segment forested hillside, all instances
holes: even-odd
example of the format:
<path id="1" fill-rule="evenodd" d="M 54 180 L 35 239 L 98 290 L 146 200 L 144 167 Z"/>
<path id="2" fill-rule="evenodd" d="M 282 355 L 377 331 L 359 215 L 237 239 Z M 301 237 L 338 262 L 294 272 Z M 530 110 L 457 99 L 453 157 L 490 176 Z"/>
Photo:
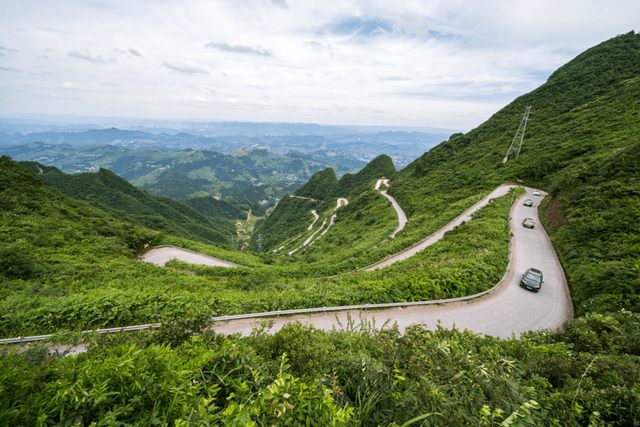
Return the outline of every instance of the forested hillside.
<path id="1" fill-rule="evenodd" d="M 252 186 L 269 188 L 263 196 L 273 204 L 284 194 L 293 192 L 308 180 L 316 171 L 331 167 L 341 174 L 356 171 L 367 164 L 336 153 L 331 157 L 322 152 L 317 161 L 312 155 L 295 152 L 282 155 L 272 154 L 261 148 L 240 148 L 228 153 L 206 150 L 185 149 L 178 151 L 167 151 L 157 148 L 128 149 L 109 145 L 88 145 L 76 147 L 38 142 L 23 145 L 0 147 L 0 153 L 21 161 L 34 161 L 47 166 L 54 166 L 66 173 L 74 173 L 96 171 L 101 168 L 110 170 L 135 185 L 144 189 L 153 195 L 169 197 L 179 201 L 193 197 L 216 196 L 233 198 L 236 192 Z M 250 200 L 255 204 L 262 199 Z"/>
<path id="2" fill-rule="evenodd" d="M 336 199 L 345 198 L 352 202 L 373 188 L 377 179 L 395 174 L 395 168 L 391 159 L 386 154 L 376 158 L 356 174 L 346 174 L 337 180 L 333 169 L 329 168 L 318 172 L 302 187 L 296 191 L 294 198 L 283 198 L 269 217 L 257 227 L 251 240 L 250 248 L 257 249 L 257 236 L 262 235 L 264 249 L 268 251 L 275 249 L 285 242 L 290 246 L 300 239 L 304 241 L 308 236 L 303 234 L 312 221 L 311 210 L 318 210 L 323 220 L 329 220 L 336 206 Z M 355 238 L 364 226 L 371 226 L 379 215 L 385 213 L 390 216 L 388 221 L 383 220 L 379 224 L 390 226 L 398 221 L 393 218 L 393 212 L 388 201 L 383 198 L 377 199 L 367 196 L 368 200 L 377 200 L 369 206 L 381 209 L 376 212 L 371 211 L 368 215 L 361 212 L 357 219 L 365 218 L 370 223 L 356 225 L 356 230 L 353 234 Z M 378 233 L 382 230 L 379 226 L 376 230 L 371 230 L 376 236 L 369 241 L 369 247 L 378 244 L 385 236 L 380 237 Z M 352 246 L 353 239 L 345 239 L 344 235 L 342 239 L 343 246 Z M 367 202 L 361 202 L 359 206 L 367 211 Z M 324 258 L 324 264 L 330 264 L 336 260 Z M 345 234 L 346 230 L 331 233 Z M 348 210 L 354 210 L 352 205 Z"/>
<path id="3" fill-rule="evenodd" d="M 561 256 L 570 284 L 576 312 L 580 314 L 593 311 L 601 312 L 625 309 L 640 310 L 640 217 L 640 34 L 629 33 L 605 42 L 586 51 L 559 69 L 539 88 L 518 98 L 480 126 L 466 134 L 457 134 L 428 152 L 398 173 L 390 190 L 414 221 L 431 221 L 452 203 L 504 183 L 523 179 L 526 185 L 538 186 L 551 192 L 553 209 L 558 220 L 551 225 L 553 240 Z M 507 163 L 502 162 L 527 106 L 532 106 L 520 155 L 511 154 Z"/>
<path id="4" fill-rule="evenodd" d="M 640 426 L 640 279 L 640 36 L 630 32 L 589 49 L 555 72 L 543 86 L 515 100 L 473 131 L 455 135 L 398 172 L 384 155 L 358 173 L 336 180 L 334 171 L 326 168 L 300 189 L 299 197 L 285 197 L 257 231 L 263 234 L 265 254 L 242 253 L 156 232 L 116 219 L 105 211 L 44 186 L 33 172 L 3 156 L 0 162 L 0 337 L 60 332 L 48 345 L 73 342 L 82 330 L 162 321 L 156 333 L 83 335 L 89 352 L 74 358 L 48 354 L 49 347 L 37 346 L 20 353 L 6 349 L 0 356 L 0 425 L 249 425 L 439 426 L 462 425 L 489 426 Z M 577 318 L 566 323 L 563 331 L 535 331 L 507 340 L 418 324 L 401 333 L 393 327 L 350 321 L 343 330 L 321 331 L 297 322 L 271 335 L 267 321 L 249 337 L 219 336 L 204 331 L 214 313 L 219 315 L 301 308 L 448 298 L 473 294 L 494 286 L 507 268 L 510 236 L 509 213 L 519 187 L 494 201 L 416 256 L 379 271 L 364 272 L 356 270 L 414 243 L 440 228 L 498 185 L 518 179 L 551 192 L 541 211 L 568 277 Z M 251 268 L 203 267 L 174 260 L 161 268 L 134 260 L 145 244 L 173 244 L 241 264 Z M 394 239 L 387 238 L 397 219 L 389 201 L 372 188 L 381 176 L 391 179 L 390 191 L 409 215 L 409 223 Z M 503 160 L 527 105 L 533 108 L 521 152 Z M 300 242 L 328 225 L 335 214 L 335 223 L 326 234 L 306 246 Z M 348 197 L 349 203 L 338 208 L 335 197 Z"/>
<path id="5" fill-rule="evenodd" d="M 245 219 L 247 215 L 237 207 L 227 202 L 210 197 L 201 197 L 197 198 L 187 199 L 183 201 L 184 204 L 210 218 L 222 218 L 230 220 Z"/>
<path id="6" fill-rule="evenodd" d="M 396 171 L 391 158 L 386 155 L 381 155 L 370 162 L 356 174 L 346 174 L 341 177 L 340 180 L 336 180 L 335 172 L 330 168 L 318 172 L 303 186 L 293 193 L 298 196 L 314 198 L 320 200 L 343 197 L 347 198 L 358 195 L 369 188 L 371 183 L 382 177 L 389 177 L 395 175 Z"/>
<path id="7" fill-rule="evenodd" d="M 206 217 L 194 210 L 170 198 L 153 196 L 129 183 L 109 170 L 101 169 L 95 173 L 91 172 L 69 175 L 51 167 L 45 167 L 37 163 L 23 161 L 22 164 L 32 170 L 48 186 L 54 188 L 75 199 L 84 200 L 108 212 L 113 216 L 129 222 L 177 236 L 200 241 L 211 244 L 229 245 L 231 237 L 236 233 L 235 225 L 223 218 Z"/>

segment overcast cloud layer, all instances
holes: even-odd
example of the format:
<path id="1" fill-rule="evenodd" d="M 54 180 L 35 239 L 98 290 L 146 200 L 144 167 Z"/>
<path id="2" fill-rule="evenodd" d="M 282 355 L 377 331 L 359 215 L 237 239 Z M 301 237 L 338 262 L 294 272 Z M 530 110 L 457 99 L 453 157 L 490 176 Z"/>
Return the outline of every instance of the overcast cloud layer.
<path id="1" fill-rule="evenodd" d="M 554 70 L 588 48 L 617 35 L 640 29 L 640 0 L 561 0 L 512 1 L 494 0 L 378 1 L 326 0 L 319 2 L 289 0 L 69 1 L 0 1 L 0 114 L 35 113 L 204 120 L 302 122 L 337 124 L 428 126 L 466 130 L 475 127 L 518 96 L 539 87 Z"/>

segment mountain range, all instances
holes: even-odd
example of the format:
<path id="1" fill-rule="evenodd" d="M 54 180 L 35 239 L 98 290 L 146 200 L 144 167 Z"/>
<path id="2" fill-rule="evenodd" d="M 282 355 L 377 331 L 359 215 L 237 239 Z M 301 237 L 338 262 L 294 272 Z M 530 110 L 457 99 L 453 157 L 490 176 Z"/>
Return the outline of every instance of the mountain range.
<path id="1" fill-rule="evenodd" d="M 637 425 L 640 421 L 640 103 L 640 36 L 632 31 L 590 48 L 554 72 L 542 86 L 518 98 L 471 131 L 454 135 L 398 170 L 390 156 L 378 155 L 366 167 L 338 176 L 334 165 L 314 169 L 290 197 L 284 197 L 255 230 L 262 235 L 264 252 L 242 251 L 142 226 L 107 206 L 109 197 L 117 197 L 144 213 L 149 205 L 139 205 L 119 194 L 135 194 L 129 183 L 108 171 L 67 176 L 45 164 L 20 164 L 4 155 L 0 159 L 0 335 L 6 337 L 58 333 L 45 345 L 0 354 L 0 419 L 5 425 L 72 424 L 262 425 L 449 425 Z M 502 183 L 522 184 L 549 192 L 540 205 L 540 217 L 564 268 L 576 318 L 565 323 L 563 330 L 523 331 L 519 339 L 503 339 L 419 323 L 401 333 L 396 327 L 352 318 L 339 329 L 324 331 L 298 321 L 274 332 L 266 319 L 247 337 L 215 335 L 207 331 L 213 315 L 453 298 L 483 292 L 496 284 L 508 269 L 511 234 L 510 213 L 518 188 L 488 204 L 465 223 L 444 234 L 441 240 L 410 258 L 381 270 L 367 272 L 360 269 L 426 238 Z M 249 268 L 208 267 L 171 259 L 163 268 L 136 260 L 136 256 L 157 245 L 173 245 L 243 265 Z M 388 237 L 399 221 L 391 203 L 373 187 L 383 177 L 389 180 L 388 191 L 407 214 L 409 222 L 394 238 Z M 154 333 L 81 334 L 82 330 L 161 323 Z M 86 354 L 65 358 L 49 354 L 52 345 L 75 345 L 82 340 L 88 346 Z M 519 153 L 508 151 L 528 107 L 532 109 Z M 231 220 L 238 211 L 204 201 L 193 204 Z M 189 174 L 189 159 L 212 161 L 220 154 L 178 151 Z M 256 150 L 234 154 L 258 165 L 267 154 Z M 154 204 L 162 201 L 143 192 L 136 194 Z M 72 198 L 52 187 L 55 181 L 71 194 Z M 321 228 L 327 233 L 304 245 Z"/>

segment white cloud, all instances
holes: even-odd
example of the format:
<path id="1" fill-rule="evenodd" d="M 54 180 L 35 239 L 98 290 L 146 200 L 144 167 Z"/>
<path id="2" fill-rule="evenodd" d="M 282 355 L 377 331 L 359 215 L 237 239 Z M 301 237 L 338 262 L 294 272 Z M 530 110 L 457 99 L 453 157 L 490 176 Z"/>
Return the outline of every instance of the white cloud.
<path id="1" fill-rule="evenodd" d="M 196 74 L 209 74 L 208 71 L 198 67 L 178 62 L 172 63 L 163 62 L 163 65 L 171 70 L 176 71 L 183 74 L 195 75 Z"/>
<path id="2" fill-rule="evenodd" d="M 202 86 L 200 89 L 204 92 L 212 96 L 217 96 L 218 94 L 218 92 L 214 89 L 212 87 L 206 86 Z"/>
<path id="3" fill-rule="evenodd" d="M 68 55 L 75 58 L 82 59 L 97 65 L 107 63 L 100 55 L 93 57 L 88 50 L 79 50 L 77 49 L 72 52 L 69 52 Z"/>
<path id="4" fill-rule="evenodd" d="M 118 53 L 123 54 L 127 56 L 135 56 L 140 58 L 144 58 L 144 56 L 139 52 L 135 49 L 131 48 L 125 50 L 117 48 L 113 48 L 113 52 L 114 51 Z"/>
<path id="5" fill-rule="evenodd" d="M 139 0 L 114 0 L 99 10 L 86 3 L 7 0 L 12 7 L 4 7 L 0 19 L 0 40 L 11 40 L 11 46 L 0 46 L 2 77 L 9 87 L 23 87 L 24 82 L 36 81 L 39 87 L 56 88 L 67 94 L 73 94 L 64 84 L 83 85 L 92 96 L 78 100 L 74 108 L 86 114 L 121 115 L 125 110 L 136 115 L 217 120 L 304 121 L 344 124 L 389 124 L 473 128 L 514 98 L 541 85 L 554 70 L 584 50 L 618 34 L 640 29 L 640 1 L 600 0 L 531 1 L 423 0 L 416 2 L 337 0 L 310 2 L 302 0 L 261 0 L 243 1 L 167 0 L 153 5 Z M 26 100 L 19 104 L 34 111 L 63 113 L 68 104 L 39 103 Z M 61 86 L 59 75 L 68 81 Z M 39 65 L 53 74 L 45 75 Z"/>
<path id="6" fill-rule="evenodd" d="M 82 89 L 76 86 L 75 86 L 73 82 L 66 82 L 61 85 L 62 88 L 67 89 L 81 90 Z"/>
<path id="7" fill-rule="evenodd" d="M 216 49 L 223 52 L 229 52 L 252 55 L 273 57 L 273 53 L 269 50 L 265 49 L 260 46 L 255 47 L 240 45 L 230 45 L 226 43 L 215 43 L 211 42 L 204 45 L 206 46 L 204 47 Z"/>

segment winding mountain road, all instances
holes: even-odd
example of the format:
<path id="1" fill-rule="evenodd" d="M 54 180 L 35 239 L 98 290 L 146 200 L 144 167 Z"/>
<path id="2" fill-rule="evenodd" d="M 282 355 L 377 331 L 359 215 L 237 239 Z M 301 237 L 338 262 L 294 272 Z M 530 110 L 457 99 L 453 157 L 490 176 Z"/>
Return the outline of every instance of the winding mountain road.
<path id="1" fill-rule="evenodd" d="M 309 322 L 318 328 L 327 330 L 340 327 L 338 321 L 344 325 L 348 317 L 375 320 L 378 326 L 387 321 L 397 324 L 402 333 L 406 327 L 419 323 L 433 329 L 438 324 L 448 328 L 455 326 L 461 329 L 468 328 L 478 333 L 504 338 L 519 336 L 520 332 L 538 329 L 559 329 L 567 321 L 573 318 L 573 309 L 564 273 L 547 233 L 540 224 L 537 207 L 547 193 L 541 192 L 540 196 L 533 196 L 533 189 L 525 188 L 526 193 L 515 202 L 511 210 L 511 227 L 513 235 L 510 266 L 503 279 L 492 291 L 482 297 L 469 300 L 373 311 L 346 310 L 329 313 L 317 313 L 276 318 L 263 318 L 243 319 L 217 322 L 213 328 L 216 332 L 225 334 L 240 333 L 247 335 L 264 321 L 273 322 L 271 332 L 279 330 L 287 323 L 296 321 Z M 412 247 L 368 267 L 369 271 L 406 259 L 441 239 L 446 232 L 465 221 L 470 221 L 473 213 L 487 204 L 492 199 L 505 195 L 513 185 L 501 185 L 446 226 Z M 174 248 L 159 248 L 151 251 L 144 256 L 144 260 L 161 266 L 172 257 L 189 262 L 220 266 L 238 266 L 232 263 Z M 519 281 L 525 271 L 532 266 L 544 272 L 544 282 L 539 293 L 533 293 L 519 287 Z M 522 221 L 526 218 L 533 218 L 537 224 L 533 229 L 523 228 Z M 532 207 L 523 206 L 524 198 L 530 198 L 534 202 Z M 338 207 L 347 200 L 338 200 Z"/>
<path id="2" fill-rule="evenodd" d="M 158 246 L 143 255 L 141 259 L 146 262 L 152 263 L 159 266 L 164 266 L 169 260 L 176 259 L 193 264 L 205 265 L 215 267 L 243 267 L 243 266 L 202 254 L 174 246 Z"/>
<path id="3" fill-rule="evenodd" d="M 218 333 L 248 335 L 255 328 L 267 322 L 270 332 L 276 332 L 288 323 L 298 321 L 311 323 L 318 329 L 330 330 L 334 328 L 342 328 L 349 320 L 375 322 L 377 328 L 387 322 L 397 325 L 401 334 L 409 326 L 420 325 L 433 330 L 439 325 L 446 328 L 469 329 L 477 333 L 503 338 L 519 337 L 521 332 L 539 329 L 560 329 L 565 322 L 573 318 L 573 308 L 564 272 L 549 237 L 541 225 L 537 207 L 546 194 L 541 191 L 538 196 L 533 196 L 533 189 L 525 187 L 526 193 L 517 199 L 510 211 L 510 225 L 513 237 L 509 265 L 503 279 L 493 288 L 482 296 L 460 298 L 455 301 L 446 300 L 417 303 L 410 303 L 406 306 L 374 311 L 346 310 L 335 311 L 293 315 L 285 317 L 249 318 L 231 320 L 219 319 L 213 328 Z M 407 258 L 443 237 L 444 232 L 469 219 L 471 214 L 488 203 L 491 198 L 506 194 L 513 185 L 503 185 L 437 232 L 410 248 L 368 268 L 375 269 Z M 143 260 L 161 266 L 171 259 L 181 259 L 190 263 L 229 267 L 243 267 L 236 264 L 176 247 L 166 246 L 153 249 L 143 256 Z M 532 267 L 542 270 L 545 280 L 538 294 L 520 288 L 519 282 L 524 272 Z M 9 342 L 23 342 L 43 339 L 48 336 L 22 337 L 2 340 Z M 525 218 L 533 218 L 536 224 L 533 229 L 523 228 L 522 223 Z M 522 203 L 525 198 L 533 199 L 533 205 L 529 208 Z M 83 345 L 73 348 L 72 355 L 84 351 Z M 141 329 L 154 325 L 140 325 L 126 328 Z"/>
<path id="4" fill-rule="evenodd" d="M 383 184 L 388 187 L 390 186 L 389 180 L 383 177 L 376 182 L 374 189 L 379 190 L 382 195 L 390 201 L 398 216 L 398 220 L 399 224 L 397 228 L 389 235 L 389 238 L 394 238 L 397 233 L 403 230 L 408 221 L 407 217 L 405 213 L 395 199 L 391 196 L 386 193 L 388 192 L 384 190 L 380 190 L 380 186 Z"/>
<path id="5" fill-rule="evenodd" d="M 230 334 L 239 332 L 246 336 L 263 322 L 270 322 L 273 333 L 288 323 L 297 321 L 308 322 L 321 329 L 341 328 L 340 324 L 345 325 L 349 316 L 356 320 L 375 320 L 378 327 L 386 322 L 397 323 L 401 334 L 410 325 L 421 324 L 432 330 L 438 325 L 449 328 L 455 326 L 461 329 L 467 328 L 477 333 L 503 338 L 518 337 L 522 331 L 541 329 L 559 329 L 567 321 L 573 318 L 573 309 L 564 273 L 547 233 L 540 224 L 537 207 L 546 193 L 542 192 L 540 196 L 533 196 L 531 188 L 526 188 L 526 194 L 517 200 L 511 210 L 511 227 L 513 235 L 510 266 L 503 279 L 492 291 L 482 297 L 464 301 L 372 311 L 342 311 L 331 313 L 317 313 L 276 318 L 244 319 L 216 323 L 213 328 L 217 333 Z M 532 266 L 544 272 L 544 282 L 539 293 L 533 293 L 521 288 L 518 284 L 523 273 Z M 445 232 L 448 227 L 452 228 L 471 214 L 473 208 L 478 209 L 488 203 L 491 194 L 432 236 Z M 536 222 L 534 229 L 525 229 L 521 222 L 526 218 L 533 218 Z M 502 186 L 491 193 L 498 198 L 499 193 L 506 194 L 511 186 Z M 534 200 L 533 207 L 525 207 L 522 202 L 525 197 Z M 415 247 L 424 244 L 427 239 Z"/>
<path id="6" fill-rule="evenodd" d="M 482 199 L 472 206 L 448 224 L 440 229 L 436 232 L 414 245 L 402 251 L 369 266 L 364 269 L 368 272 L 379 268 L 383 268 L 394 263 L 408 258 L 423 250 L 427 247 L 435 243 L 443 237 L 446 232 L 451 230 L 462 223 L 472 219 L 472 214 L 486 205 L 493 199 L 506 195 L 510 189 L 517 186 L 506 184 L 498 187 Z M 385 196 L 391 200 L 394 207 L 398 203 L 384 193 Z M 392 237 L 399 231 L 397 228 L 392 235 Z M 400 219 L 400 212 L 398 212 L 399 217 Z"/>

